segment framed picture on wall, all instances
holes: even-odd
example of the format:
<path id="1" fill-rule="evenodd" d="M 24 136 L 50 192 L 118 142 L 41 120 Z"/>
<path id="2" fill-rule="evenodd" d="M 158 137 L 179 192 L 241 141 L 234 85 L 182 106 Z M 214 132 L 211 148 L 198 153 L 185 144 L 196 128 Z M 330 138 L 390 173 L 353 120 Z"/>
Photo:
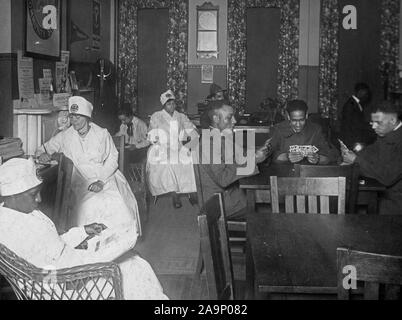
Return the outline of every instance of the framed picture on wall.
<path id="1" fill-rule="evenodd" d="M 26 0 L 26 53 L 30 56 L 55 59 L 59 59 L 61 47 L 61 0 Z"/>

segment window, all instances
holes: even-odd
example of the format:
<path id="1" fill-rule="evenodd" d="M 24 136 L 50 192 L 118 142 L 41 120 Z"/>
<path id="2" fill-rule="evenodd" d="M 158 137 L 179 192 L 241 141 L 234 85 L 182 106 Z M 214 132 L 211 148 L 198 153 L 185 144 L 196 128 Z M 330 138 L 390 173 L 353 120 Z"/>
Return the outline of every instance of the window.
<path id="1" fill-rule="evenodd" d="M 218 36 L 218 28 L 219 6 L 213 6 L 211 2 L 206 2 L 201 6 L 197 6 L 197 58 L 207 58 L 205 59 L 214 58 L 218 59 L 218 45 L 219 41 Z"/>

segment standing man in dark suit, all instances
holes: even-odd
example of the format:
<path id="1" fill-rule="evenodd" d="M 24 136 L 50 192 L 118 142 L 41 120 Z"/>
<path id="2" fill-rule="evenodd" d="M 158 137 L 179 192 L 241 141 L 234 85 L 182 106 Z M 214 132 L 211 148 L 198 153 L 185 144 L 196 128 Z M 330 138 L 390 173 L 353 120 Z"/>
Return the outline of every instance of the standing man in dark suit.
<path id="1" fill-rule="evenodd" d="M 357 143 L 366 145 L 371 144 L 376 140 L 376 136 L 365 116 L 365 111 L 371 99 L 371 92 L 368 85 L 364 83 L 357 83 L 355 86 L 354 93 L 347 101 L 343 107 L 342 111 L 341 128 L 340 137 L 349 149 L 354 149 Z"/>

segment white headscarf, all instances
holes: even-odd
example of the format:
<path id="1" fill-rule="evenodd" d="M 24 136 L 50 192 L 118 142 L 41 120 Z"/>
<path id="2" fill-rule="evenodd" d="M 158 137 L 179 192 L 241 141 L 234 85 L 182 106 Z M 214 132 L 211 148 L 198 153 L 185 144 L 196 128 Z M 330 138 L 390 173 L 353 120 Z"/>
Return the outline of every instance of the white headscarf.
<path id="1" fill-rule="evenodd" d="M 16 158 L 10 160 L 6 162 L 0 166 L 0 196 L 9 196 L 19 194 L 34 188 L 43 182 L 38 178 L 36 168 L 34 162 L 32 158 L 28 159 Z"/>

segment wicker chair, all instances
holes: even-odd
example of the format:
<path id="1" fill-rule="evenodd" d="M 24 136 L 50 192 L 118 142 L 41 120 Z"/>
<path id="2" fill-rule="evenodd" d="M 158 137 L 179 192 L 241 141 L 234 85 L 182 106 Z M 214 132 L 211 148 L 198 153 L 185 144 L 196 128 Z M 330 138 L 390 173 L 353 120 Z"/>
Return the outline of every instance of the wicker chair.
<path id="1" fill-rule="evenodd" d="M 40 269 L 34 266 L 18 256 L 0 243 L 0 274 L 4 276 L 11 286 L 14 292 L 19 300 L 123 300 L 122 282 L 121 272 L 119 266 L 114 263 L 107 263 L 86 265 L 65 269 L 51 271 Z"/>

